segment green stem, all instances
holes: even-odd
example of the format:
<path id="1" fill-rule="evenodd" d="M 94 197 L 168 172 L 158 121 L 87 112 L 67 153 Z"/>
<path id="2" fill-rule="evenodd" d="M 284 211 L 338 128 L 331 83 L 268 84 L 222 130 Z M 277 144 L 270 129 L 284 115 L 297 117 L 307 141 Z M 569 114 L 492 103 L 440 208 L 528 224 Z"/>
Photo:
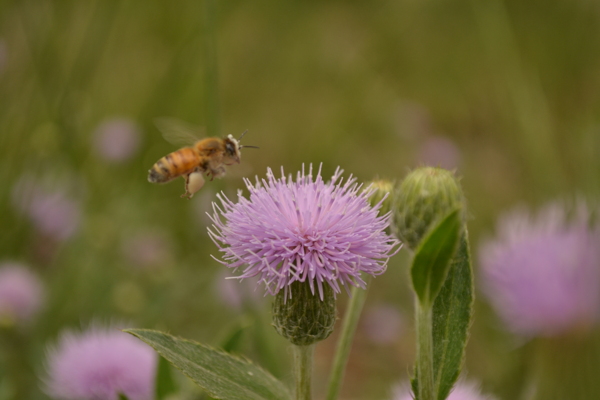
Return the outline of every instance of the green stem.
<path id="1" fill-rule="evenodd" d="M 296 386 L 295 400 L 312 400 L 311 391 L 311 381 L 314 351 L 315 344 L 300 346 L 292 345 L 294 357 L 294 371 Z"/>
<path id="2" fill-rule="evenodd" d="M 433 364 L 433 348 L 432 325 L 432 307 L 417 303 L 416 317 L 417 345 L 417 369 L 418 389 L 417 400 L 435 400 Z"/>
<path id="3" fill-rule="evenodd" d="M 330 377 L 326 400 L 335 400 L 338 398 L 342 383 L 346 365 L 348 360 L 352 342 L 359 318 L 367 296 L 367 290 L 355 287 L 352 290 L 352 294 L 350 302 L 344 316 L 344 320 L 342 329 L 338 343 Z"/>

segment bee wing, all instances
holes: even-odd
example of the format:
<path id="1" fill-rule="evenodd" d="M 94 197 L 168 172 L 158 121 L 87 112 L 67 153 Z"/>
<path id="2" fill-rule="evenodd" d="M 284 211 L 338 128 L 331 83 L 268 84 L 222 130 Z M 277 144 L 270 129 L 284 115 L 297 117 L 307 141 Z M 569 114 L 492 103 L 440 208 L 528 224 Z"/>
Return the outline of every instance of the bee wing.
<path id="1" fill-rule="evenodd" d="M 204 129 L 187 123 L 179 119 L 167 117 L 161 117 L 154 120 L 155 124 L 162 134 L 165 139 L 170 143 L 179 146 L 188 146 L 199 140 L 203 136 Z"/>

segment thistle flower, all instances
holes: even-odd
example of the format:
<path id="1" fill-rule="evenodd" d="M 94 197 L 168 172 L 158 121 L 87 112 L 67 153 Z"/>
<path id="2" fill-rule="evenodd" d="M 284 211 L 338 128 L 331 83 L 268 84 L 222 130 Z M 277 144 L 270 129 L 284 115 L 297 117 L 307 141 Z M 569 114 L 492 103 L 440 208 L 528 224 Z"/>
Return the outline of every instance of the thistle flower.
<path id="1" fill-rule="evenodd" d="M 513 212 L 499 219 L 496 239 L 484 243 L 480 250 L 480 264 L 482 268 L 482 288 L 503 320 L 513 332 L 525 335 L 553 336 L 581 326 L 588 326 L 598 320 L 600 313 L 600 232 L 589 228 L 589 216 L 584 204 L 578 207 L 573 218 L 569 221 L 566 210 L 557 203 L 546 206 L 535 218 L 523 210 Z"/>
<path id="2" fill-rule="evenodd" d="M 458 382 L 453 389 L 447 398 L 447 400 L 494 400 L 495 397 L 487 395 L 483 395 L 477 385 L 471 382 Z M 394 388 L 392 399 L 395 400 L 413 400 L 414 396 L 408 384 L 404 384 Z"/>
<path id="3" fill-rule="evenodd" d="M 43 287 L 39 278 L 22 265 L 10 262 L 5 262 L 0 265 L 0 322 L 11 324 L 15 323 L 20 324 L 28 322 L 39 310 L 42 304 L 43 294 Z"/>
<path id="4" fill-rule="evenodd" d="M 64 333 L 55 348 L 50 349 L 48 356 L 48 368 L 49 372 L 46 384 L 46 390 L 51 397 L 66 400 L 117 400 L 121 394 L 132 400 L 151 400 L 154 396 L 154 383 L 157 360 L 155 352 L 150 347 L 131 336 L 116 329 L 100 328 L 96 327 L 80 334 L 69 332 Z"/>
<path id="5" fill-rule="evenodd" d="M 111 118 L 104 121 L 97 127 L 94 133 L 94 144 L 96 152 L 104 159 L 111 162 L 121 162 L 126 160 L 133 156 L 140 146 L 141 136 L 140 130 L 135 121 L 125 118 Z"/>
<path id="6" fill-rule="evenodd" d="M 347 291 L 349 286 L 366 287 L 361 272 L 377 276 L 385 271 L 388 259 L 398 250 L 398 241 L 384 233 L 390 218 L 389 214 L 378 217 L 378 210 L 381 204 L 371 207 L 368 200 L 373 190 L 362 190 L 352 177 L 342 182 L 342 170 L 338 168 L 330 181 L 325 183 L 321 176 L 321 168 L 313 178 L 311 165 L 307 174 L 302 169 L 294 182 L 291 176 L 286 177 L 283 172 L 281 178 L 276 179 L 270 168 L 267 172 L 267 178 L 252 184 L 247 178 L 245 182 L 250 192 L 249 200 L 238 193 L 238 203 L 234 203 L 223 195 L 218 195 L 223 208 L 213 203 L 213 229 L 208 232 L 223 254 L 222 264 L 233 269 L 244 267 L 243 272 L 237 278 L 242 279 L 257 276 L 270 294 L 276 294 L 283 289 L 285 294 L 293 282 L 308 282 L 314 294 L 316 285 L 319 296 L 323 299 L 324 285 L 328 285 L 338 294 L 342 285 Z"/>

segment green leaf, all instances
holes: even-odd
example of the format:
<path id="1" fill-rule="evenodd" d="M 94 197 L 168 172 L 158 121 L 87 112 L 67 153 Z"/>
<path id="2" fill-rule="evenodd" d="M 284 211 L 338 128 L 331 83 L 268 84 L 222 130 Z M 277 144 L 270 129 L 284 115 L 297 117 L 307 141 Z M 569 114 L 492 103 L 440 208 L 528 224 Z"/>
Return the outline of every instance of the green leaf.
<path id="1" fill-rule="evenodd" d="M 171 368 L 169 362 L 163 357 L 159 356 L 158 365 L 156 376 L 155 392 L 156 396 L 155 397 L 157 400 L 161 400 L 170 394 L 176 392 L 176 386 L 172 376 Z"/>
<path id="2" fill-rule="evenodd" d="M 240 346 L 244 333 L 248 326 L 248 323 L 241 323 L 239 322 L 232 326 L 225 335 L 225 336 L 221 341 L 220 347 L 225 351 L 229 353 L 238 349 Z"/>
<path id="3" fill-rule="evenodd" d="M 203 344 L 175 337 L 158 331 L 141 329 L 129 329 L 125 331 L 139 338 L 151 346 L 162 356 L 209 393 L 214 398 L 226 400 L 246 399 L 251 400 L 287 400 L 291 399 L 289 392 L 283 384 L 263 369 L 255 365 L 251 361 L 234 356 L 222 351 Z"/>
<path id="4" fill-rule="evenodd" d="M 460 207 L 447 215 L 436 227 L 432 229 L 419 245 L 414 256 L 411 268 L 411 276 L 414 289 L 417 295 L 422 306 L 428 307 L 433 303 L 443 285 L 451 265 L 451 261 L 457 249 L 461 230 Z"/>
<path id="5" fill-rule="evenodd" d="M 450 266 L 445 282 L 433 305 L 432 323 L 434 379 L 438 395 L 437 399 L 442 400 L 446 399 L 460 373 L 468 338 L 468 331 L 471 321 L 474 297 L 473 282 L 473 276 L 467 231 L 465 226 L 458 248 Z"/>
<path id="6" fill-rule="evenodd" d="M 119 400 L 128 400 L 127 396 L 126 396 L 122 394 L 117 395 L 119 396 Z"/>

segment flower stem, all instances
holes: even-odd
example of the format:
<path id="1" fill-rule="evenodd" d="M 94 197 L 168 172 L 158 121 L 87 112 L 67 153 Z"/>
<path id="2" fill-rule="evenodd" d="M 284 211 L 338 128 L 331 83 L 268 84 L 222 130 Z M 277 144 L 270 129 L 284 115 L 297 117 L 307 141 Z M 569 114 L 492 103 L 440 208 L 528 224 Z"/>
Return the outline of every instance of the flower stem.
<path id="1" fill-rule="evenodd" d="M 345 369 L 349 356 L 352 341 L 362 309 L 366 300 L 367 290 L 355 287 L 352 290 L 352 294 L 350 302 L 344 316 L 344 320 L 342 329 L 338 343 L 329 382 L 328 390 L 326 400 L 337 400 L 341 387 Z"/>
<path id="2" fill-rule="evenodd" d="M 418 389 L 417 400 L 435 400 L 433 364 L 433 348 L 432 325 L 432 307 L 429 305 L 425 305 L 417 303 L 416 317 L 417 345 L 417 369 Z"/>
<path id="3" fill-rule="evenodd" d="M 312 400 L 311 391 L 311 382 L 314 350 L 315 344 L 309 345 L 292 345 L 294 357 L 294 371 L 296 386 L 295 400 Z"/>

